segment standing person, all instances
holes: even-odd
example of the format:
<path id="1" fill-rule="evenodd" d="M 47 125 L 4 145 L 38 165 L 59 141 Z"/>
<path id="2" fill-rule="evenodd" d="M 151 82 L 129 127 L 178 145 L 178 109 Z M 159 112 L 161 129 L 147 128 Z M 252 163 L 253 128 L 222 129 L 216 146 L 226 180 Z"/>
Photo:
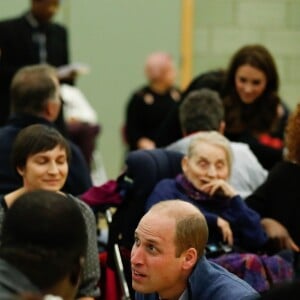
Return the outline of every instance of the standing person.
<path id="1" fill-rule="evenodd" d="M 268 50 L 263 45 L 247 45 L 238 50 L 233 56 L 228 68 L 222 97 L 224 102 L 226 127 L 225 134 L 230 140 L 244 142 L 248 144 L 257 157 L 260 162 L 266 169 L 270 169 L 276 162 L 282 160 L 282 153 L 283 145 L 282 140 L 286 117 L 283 106 L 278 95 L 279 79 L 275 63 L 273 58 Z M 283 118 L 281 125 L 278 121 Z"/>
<path id="2" fill-rule="evenodd" d="M 12 106 L 13 114 L 5 126 L 0 128 L 0 140 L 3 141 L 0 145 L 0 193 L 7 193 L 21 186 L 22 182 L 11 165 L 10 158 L 13 143 L 17 135 L 21 129 L 33 124 L 42 124 L 53 127 L 61 106 L 61 102 L 59 98 L 59 83 L 57 78 L 55 69 L 44 64 L 24 67 L 19 70 L 14 77 L 11 87 Z M 69 141 L 71 152 L 70 168 L 67 180 L 63 190 L 74 195 L 78 195 L 84 193 L 87 189 L 91 187 L 92 183 L 88 167 L 84 158 L 78 147 Z"/>
<path id="3" fill-rule="evenodd" d="M 193 91 L 186 96 L 179 108 L 179 116 L 182 132 L 184 137 L 169 145 L 166 149 L 180 152 L 187 155 L 189 145 L 191 141 L 197 133 L 202 132 L 217 131 L 223 134 L 226 127 L 223 104 L 217 92 L 204 88 L 198 91 Z M 267 175 L 267 171 L 262 167 L 248 145 L 244 143 L 234 142 L 229 142 L 233 153 L 232 171 L 230 177 L 230 183 L 243 198 L 251 194 L 265 179 Z"/>
<path id="4" fill-rule="evenodd" d="M 158 130 L 166 115 L 177 103 L 180 99 L 180 91 L 174 86 L 175 76 L 175 68 L 171 57 L 168 53 L 160 52 L 156 52 L 151 54 L 150 54 L 145 63 L 145 74 L 148 81 L 147 85 L 135 92 L 131 97 L 128 103 L 126 111 L 125 134 L 130 150 L 141 149 L 152 149 L 156 147 L 155 140 Z"/>
<path id="5" fill-rule="evenodd" d="M 257 299 L 258 295 L 248 284 L 219 266 L 205 259 L 204 250 L 208 237 L 208 228 L 204 217 L 200 211 L 190 203 L 178 200 L 169 200 L 154 205 L 141 219 L 135 232 L 135 242 L 132 249 L 131 255 L 132 277 L 132 286 L 137 291 L 136 300 L 175 299 L 200 299 L 204 300 Z"/>
<path id="6" fill-rule="evenodd" d="M 1 236 L 0 261 L 0 299 L 45 299 L 42 295 L 50 294 L 57 297 L 54 299 L 75 299 L 80 282 L 83 265 L 86 253 L 87 238 L 84 219 L 76 203 L 59 193 L 40 190 L 26 193 L 19 197 L 7 212 L 3 225 Z M 32 298 L 21 297 L 28 293 L 32 294 Z"/>
<path id="7" fill-rule="evenodd" d="M 60 0 L 30 0 L 30 6 L 29 11 L 18 17 L 6 20 L 0 22 L 0 47 L 1 51 L 0 70 L 0 125 L 4 125 L 10 113 L 10 101 L 9 88 L 13 77 L 20 68 L 25 66 L 43 63 L 47 63 L 55 67 L 63 66 L 69 63 L 68 36 L 66 29 L 62 25 L 52 22 L 52 19 L 58 10 L 60 4 Z M 67 73 L 61 80 L 69 83 L 73 81 L 75 73 Z"/>
<path id="8" fill-rule="evenodd" d="M 4 217 L 14 203 L 17 202 L 19 197 L 29 191 L 33 191 L 39 189 L 58 192 L 64 186 L 68 173 L 68 164 L 70 160 L 70 149 L 68 143 L 58 131 L 51 127 L 39 124 L 35 124 L 22 129 L 16 138 L 12 150 L 12 159 L 13 167 L 20 177 L 23 183 L 21 187 L 11 192 L 0 197 L 0 229 Z M 89 207 L 82 201 L 70 194 L 65 194 L 68 200 L 76 203 L 82 214 L 85 222 L 87 239 L 86 258 L 83 269 L 83 279 L 78 292 L 78 297 L 87 300 L 99 296 L 99 292 L 97 286 L 99 279 L 99 268 L 96 227 L 95 218 L 93 213 Z"/>

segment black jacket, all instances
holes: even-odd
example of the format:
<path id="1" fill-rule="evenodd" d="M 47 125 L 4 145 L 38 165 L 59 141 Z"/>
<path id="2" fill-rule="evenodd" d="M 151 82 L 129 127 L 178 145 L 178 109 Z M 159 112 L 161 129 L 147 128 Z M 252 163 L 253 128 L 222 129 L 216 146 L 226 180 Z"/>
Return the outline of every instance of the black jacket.
<path id="1" fill-rule="evenodd" d="M 0 22 L 0 47 L 1 51 L 0 68 L 0 125 L 3 125 L 9 116 L 10 105 L 9 96 L 9 88 L 12 79 L 17 70 L 24 66 L 29 65 L 37 64 L 41 63 L 38 45 L 34 37 L 37 32 L 41 32 L 45 34 L 46 40 L 47 63 L 56 67 L 68 64 L 69 60 L 68 53 L 68 47 L 67 34 L 66 30 L 63 26 L 50 22 L 41 26 L 33 26 L 29 19 L 29 13 L 28 13 L 19 17 Z"/>

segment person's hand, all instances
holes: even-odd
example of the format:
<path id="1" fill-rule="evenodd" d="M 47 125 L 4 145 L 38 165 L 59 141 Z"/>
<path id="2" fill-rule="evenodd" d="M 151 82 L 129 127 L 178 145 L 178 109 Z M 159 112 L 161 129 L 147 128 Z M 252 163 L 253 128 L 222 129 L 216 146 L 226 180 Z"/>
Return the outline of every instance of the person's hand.
<path id="1" fill-rule="evenodd" d="M 137 148 L 139 149 L 150 150 L 156 148 L 156 144 L 151 139 L 143 137 L 144 138 L 140 138 L 137 142 Z"/>
<path id="2" fill-rule="evenodd" d="M 202 186 L 201 189 L 204 192 L 210 195 L 210 196 L 217 195 L 227 196 L 227 197 L 231 198 L 236 195 L 237 195 L 237 193 L 231 185 L 226 181 L 222 179 L 213 179 L 215 180 L 211 180 Z"/>
<path id="3" fill-rule="evenodd" d="M 217 220 L 217 225 L 220 229 L 222 233 L 223 239 L 223 241 L 227 243 L 228 245 L 232 246 L 233 244 L 233 234 L 231 229 L 230 226 L 229 222 L 220 217 L 218 217 Z"/>
<path id="4" fill-rule="evenodd" d="M 269 218 L 263 218 L 261 221 L 262 226 L 264 229 L 267 235 L 270 239 L 274 239 L 278 241 L 280 249 L 290 249 L 294 251 L 299 252 L 300 250 L 299 246 L 295 243 L 289 234 L 286 228 L 279 222 L 273 219 Z"/>
<path id="5" fill-rule="evenodd" d="M 60 74 L 58 72 L 58 79 L 61 81 L 74 81 L 78 76 L 78 72 L 75 70 L 69 70 L 71 71 Z"/>

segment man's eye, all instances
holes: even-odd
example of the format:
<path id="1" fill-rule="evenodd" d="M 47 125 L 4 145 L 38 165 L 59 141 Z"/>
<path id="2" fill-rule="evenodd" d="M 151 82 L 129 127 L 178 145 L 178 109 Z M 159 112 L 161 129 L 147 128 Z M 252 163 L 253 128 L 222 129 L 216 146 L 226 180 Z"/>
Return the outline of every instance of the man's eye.
<path id="1" fill-rule="evenodd" d="M 134 239 L 134 243 L 137 245 L 139 245 L 140 242 L 138 238 L 136 236 Z"/>
<path id="2" fill-rule="evenodd" d="M 150 245 L 147 247 L 150 252 L 156 252 L 156 247 L 154 245 Z"/>

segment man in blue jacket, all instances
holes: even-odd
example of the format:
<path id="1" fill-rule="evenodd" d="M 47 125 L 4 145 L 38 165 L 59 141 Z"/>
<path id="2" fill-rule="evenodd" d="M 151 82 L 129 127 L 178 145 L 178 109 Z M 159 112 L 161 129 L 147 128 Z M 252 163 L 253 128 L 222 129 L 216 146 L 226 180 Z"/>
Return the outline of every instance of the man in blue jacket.
<path id="1" fill-rule="evenodd" d="M 21 68 L 16 74 L 13 79 L 11 87 L 11 97 L 13 114 L 5 126 L 0 128 L 0 194 L 5 194 L 14 190 L 22 185 L 22 180 L 11 165 L 10 156 L 14 140 L 21 129 L 33 124 L 42 124 L 50 126 L 54 126 L 54 122 L 58 116 L 61 106 L 61 102 L 59 96 L 59 83 L 55 69 L 47 65 L 40 64 Z M 63 191 L 75 195 L 81 194 L 91 187 L 92 183 L 88 167 L 84 158 L 79 148 L 70 141 L 71 155 L 71 160 L 69 166 L 69 173 Z"/>
<path id="2" fill-rule="evenodd" d="M 258 299 L 258 293 L 246 283 L 220 266 L 206 260 L 204 253 L 205 246 L 208 238 L 208 228 L 204 217 L 200 211 L 190 203 L 178 200 L 171 200 L 161 202 L 153 206 L 142 218 L 135 232 L 135 242 L 131 252 L 132 285 L 136 293 L 136 300 L 152 300 L 161 299 L 184 300 L 199 299 L 203 300 Z"/>

